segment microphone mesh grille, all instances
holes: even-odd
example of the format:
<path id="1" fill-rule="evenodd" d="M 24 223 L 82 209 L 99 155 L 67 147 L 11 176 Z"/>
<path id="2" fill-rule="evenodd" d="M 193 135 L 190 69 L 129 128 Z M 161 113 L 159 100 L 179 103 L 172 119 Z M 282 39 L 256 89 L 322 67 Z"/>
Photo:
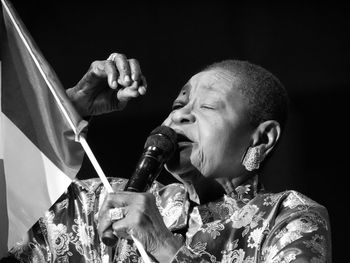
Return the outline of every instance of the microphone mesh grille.
<path id="1" fill-rule="evenodd" d="M 152 131 L 147 139 L 145 144 L 145 148 L 149 147 L 150 146 L 154 146 L 161 149 L 166 152 L 172 153 L 176 149 L 177 145 L 177 136 L 176 132 L 172 129 L 166 126 L 159 126 Z"/>

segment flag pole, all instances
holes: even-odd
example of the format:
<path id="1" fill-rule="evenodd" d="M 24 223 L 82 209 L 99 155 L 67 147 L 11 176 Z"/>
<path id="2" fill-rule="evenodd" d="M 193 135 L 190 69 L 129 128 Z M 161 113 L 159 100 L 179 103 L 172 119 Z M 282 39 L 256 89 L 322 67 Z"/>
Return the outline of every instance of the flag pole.
<path id="1" fill-rule="evenodd" d="M 101 180 L 108 193 L 112 193 L 114 192 L 103 171 L 96 158 L 86 140 L 85 136 L 82 134 L 80 134 L 79 137 L 79 141 L 88 157 L 94 168 Z"/>
<path id="2" fill-rule="evenodd" d="M 55 100 L 63 114 L 67 120 L 71 128 L 78 137 L 79 135 L 78 139 L 94 168 L 101 180 L 108 193 L 113 193 L 114 191 L 109 183 L 107 178 L 98 162 L 93 153 L 85 138 L 82 134 L 78 132 L 69 115 L 58 96 L 54 88 L 46 75 L 32 49 L 24 35 L 20 27 L 17 23 L 15 18 L 7 4 L 5 0 L 1 0 L 1 2 L 19 36 L 23 42 L 26 48 L 34 62 L 36 66 L 50 90 Z M 142 244 L 132 235 L 133 240 L 139 251 L 143 259 L 147 263 L 152 263 L 148 256 Z"/>

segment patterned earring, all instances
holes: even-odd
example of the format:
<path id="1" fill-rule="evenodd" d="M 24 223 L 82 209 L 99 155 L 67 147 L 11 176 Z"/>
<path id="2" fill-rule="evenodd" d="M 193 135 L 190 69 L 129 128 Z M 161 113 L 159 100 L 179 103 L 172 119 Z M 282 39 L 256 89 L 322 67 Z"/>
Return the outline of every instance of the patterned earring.
<path id="1" fill-rule="evenodd" d="M 243 165 L 245 166 L 246 170 L 251 171 L 258 169 L 260 165 L 261 159 L 261 155 L 260 148 L 256 147 L 249 147 L 246 153 L 242 162 Z"/>

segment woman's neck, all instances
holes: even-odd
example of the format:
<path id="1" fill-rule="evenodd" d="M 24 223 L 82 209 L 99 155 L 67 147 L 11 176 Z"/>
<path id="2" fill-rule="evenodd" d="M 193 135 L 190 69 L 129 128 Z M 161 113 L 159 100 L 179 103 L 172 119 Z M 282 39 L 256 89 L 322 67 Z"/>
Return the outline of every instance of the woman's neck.
<path id="1" fill-rule="evenodd" d="M 209 202 L 214 201 L 222 197 L 226 194 L 229 195 L 234 192 L 236 187 L 240 185 L 251 176 L 246 175 L 239 177 L 230 179 L 225 177 L 217 178 L 207 178 L 201 175 L 196 176 L 192 176 L 190 181 L 184 183 L 186 186 L 190 196 L 190 199 L 195 202 L 200 204 L 204 204 Z"/>

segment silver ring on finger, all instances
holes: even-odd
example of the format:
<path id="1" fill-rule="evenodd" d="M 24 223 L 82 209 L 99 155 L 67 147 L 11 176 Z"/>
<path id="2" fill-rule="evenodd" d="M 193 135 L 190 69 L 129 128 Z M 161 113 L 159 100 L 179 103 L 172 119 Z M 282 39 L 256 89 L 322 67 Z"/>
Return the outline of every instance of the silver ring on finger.
<path id="1" fill-rule="evenodd" d="M 121 219 L 125 217 L 124 216 L 123 209 L 118 207 L 117 208 L 113 208 L 109 210 L 109 213 L 110 221 L 113 222 Z"/>

